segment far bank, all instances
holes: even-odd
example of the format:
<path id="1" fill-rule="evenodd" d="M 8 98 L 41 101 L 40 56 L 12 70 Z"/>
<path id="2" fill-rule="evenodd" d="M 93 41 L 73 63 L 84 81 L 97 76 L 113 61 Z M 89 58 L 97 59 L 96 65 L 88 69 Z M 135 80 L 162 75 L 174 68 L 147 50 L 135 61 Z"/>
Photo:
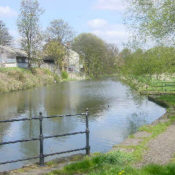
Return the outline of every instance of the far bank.
<path id="1" fill-rule="evenodd" d="M 58 74 L 54 73 L 47 69 L 35 68 L 28 69 L 18 68 L 0 68 L 0 93 L 4 93 L 21 90 L 29 89 L 35 87 L 43 86 L 60 82 L 61 81 L 80 80 L 86 78 L 83 76 L 70 75 L 65 72 L 63 72 L 60 76 Z"/>

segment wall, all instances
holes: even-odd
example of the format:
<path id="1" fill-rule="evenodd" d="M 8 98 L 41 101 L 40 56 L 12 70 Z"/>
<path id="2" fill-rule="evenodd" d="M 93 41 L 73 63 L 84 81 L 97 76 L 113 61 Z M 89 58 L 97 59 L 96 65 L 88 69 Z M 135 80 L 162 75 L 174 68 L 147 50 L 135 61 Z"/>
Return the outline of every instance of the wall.
<path id="1" fill-rule="evenodd" d="M 17 63 L 17 67 L 24 68 L 28 68 L 28 63 Z"/>
<path id="2" fill-rule="evenodd" d="M 8 68 L 9 67 L 17 67 L 17 63 L 6 63 L 5 62 L 4 67 Z"/>
<path id="3" fill-rule="evenodd" d="M 41 65 L 41 68 L 47 69 L 54 73 L 58 74 L 59 76 L 60 74 L 60 70 L 55 64 L 49 63 L 51 64 L 47 63 L 45 63 Z"/>

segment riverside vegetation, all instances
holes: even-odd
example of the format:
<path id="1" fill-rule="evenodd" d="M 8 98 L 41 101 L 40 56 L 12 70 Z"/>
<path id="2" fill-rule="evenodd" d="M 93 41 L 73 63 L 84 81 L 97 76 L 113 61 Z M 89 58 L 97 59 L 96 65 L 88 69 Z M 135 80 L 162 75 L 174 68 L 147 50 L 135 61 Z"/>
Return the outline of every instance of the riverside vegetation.
<path id="1" fill-rule="evenodd" d="M 160 3 L 155 3 L 151 0 L 146 4 L 141 0 L 129 0 L 131 3 L 129 10 L 132 14 L 132 21 L 135 28 L 139 26 L 138 30 L 149 36 L 152 36 L 156 40 L 162 41 L 158 45 L 150 49 L 140 49 L 131 50 L 127 48 L 124 49 L 119 53 L 116 47 L 107 44 L 97 37 L 91 34 L 81 34 L 74 39 L 72 45 L 75 51 L 79 52 L 86 74 L 90 77 L 97 77 L 106 73 L 114 73 L 118 72 L 121 80 L 125 82 L 138 91 L 143 94 L 153 95 L 152 98 L 156 101 L 160 101 L 166 104 L 169 113 L 174 112 L 175 96 L 171 95 L 175 92 L 174 84 L 175 80 L 175 58 L 174 37 L 175 33 L 172 27 L 175 23 L 174 16 L 174 1 L 164 0 Z M 75 174 L 104 175 L 171 175 L 175 174 L 175 165 L 173 161 L 166 165 L 157 165 L 151 164 L 138 169 L 133 166 L 143 158 L 143 152 L 148 149 L 147 144 L 150 140 L 154 139 L 167 130 L 168 127 L 174 123 L 174 115 L 169 115 L 168 121 L 154 125 L 144 126 L 139 130 L 150 133 L 150 135 L 142 140 L 137 146 L 128 147 L 134 150 L 130 153 L 119 151 L 113 151 L 105 154 L 97 153 L 89 157 L 85 157 L 84 160 L 65 166 L 63 169 L 50 172 L 49 175 L 71 175 Z M 11 75 L 3 72 L 4 70 L 0 74 L 1 78 L 0 82 L 6 91 L 16 89 L 20 89 L 35 86 L 35 82 L 40 82 L 40 83 L 54 81 L 54 76 L 42 71 L 42 74 L 47 77 L 44 82 L 43 80 L 37 72 L 38 78 L 30 71 L 25 74 L 21 69 L 21 78 L 17 72 L 17 77 L 13 78 L 15 74 L 11 73 Z M 29 81 L 28 76 L 32 76 L 32 82 L 26 83 L 23 81 L 26 77 Z M 59 54 L 57 55 L 51 55 L 60 64 Z M 59 37 L 53 38 L 58 43 L 60 38 Z M 15 82 L 16 86 L 13 88 L 11 81 Z M 60 25 L 58 20 L 53 25 Z M 59 44 L 56 50 L 60 50 Z M 53 54 L 57 52 L 52 52 Z"/>
<path id="2" fill-rule="evenodd" d="M 56 82 L 57 82 L 61 79 L 57 75 L 53 73 L 46 69 L 34 68 L 30 69 L 14 68 L 0 68 L 0 93 L 13 91 L 26 89 L 39 86 L 50 84 Z"/>
<path id="3" fill-rule="evenodd" d="M 170 164 L 162 165 L 151 164 L 137 168 L 136 164 L 142 161 L 144 153 L 148 149 L 147 145 L 150 140 L 156 139 L 159 135 L 163 133 L 174 123 L 175 119 L 174 113 L 175 97 L 173 94 L 175 91 L 174 56 L 175 51 L 172 47 L 156 47 L 145 51 L 140 49 L 135 50 L 137 51 L 132 52 L 128 49 L 124 49 L 120 54 L 120 59 L 123 61 L 119 68 L 118 75 L 120 79 L 142 94 L 152 95 L 150 96 L 156 103 L 163 103 L 167 107 L 168 115 L 168 119 L 163 122 L 158 123 L 154 125 L 147 125 L 140 128 L 139 130 L 151 134 L 147 137 L 143 138 L 139 144 L 135 146 L 117 146 L 115 147 L 126 149 L 130 149 L 134 151 L 128 152 L 124 152 L 119 149 L 105 154 L 99 154 L 101 153 L 94 154 L 90 157 L 85 157 L 84 160 L 65 166 L 63 169 L 50 172 L 48 175 L 57 175 L 61 174 L 66 175 L 80 174 L 99 175 L 162 175 L 171 175 L 175 174 L 175 166 L 174 159 L 170 160 Z M 129 137 L 134 138 L 134 135 Z"/>
<path id="4" fill-rule="evenodd" d="M 137 145 L 132 145 L 126 146 L 118 145 L 114 147 L 114 150 L 108 153 L 104 154 L 99 153 L 91 155 L 91 157 L 85 157 L 84 160 L 66 166 L 60 170 L 55 170 L 47 174 L 50 175 L 69 175 L 78 174 L 101 175 L 167 175 L 171 175 L 175 174 L 175 166 L 174 159 L 170 160 L 170 164 L 162 165 L 151 164 L 140 167 L 142 168 L 137 168 L 137 163 L 141 162 L 143 158 L 145 151 L 149 149 L 147 145 L 150 141 L 157 138 L 161 134 L 165 132 L 175 121 L 174 109 L 175 101 L 175 95 L 171 94 L 175 92 L 175 87 L 173 83 L 175 82 L 174 70 L 173 61 L 174 53 L 175 49 L 164 47 L 158 47 L 145 51 L 139 49 L 134 52 L 129 51 L 129 49 L 125 49 L 120 54 L 121 58 L 123 58 L 123 63 L 120 67 L 120 71 L 118 73 L 119 78 L 128 84 L 134 89 L 138 91 L 142 94 L 146 94 L 151 95 L 152 99 L 157 103 L 161 102 L 167 107 L 167 111 L 168 119 L 163 122 L 159 122 L 154 125 L 147 125 L 143 126 L 138 130 L 144 132 L 149 133 L 149 136 L 142 138 L 141 142 Z M 133 150 L 130 152 L 122 151 L 122 149 L 128 149 Z M 130 138 L 134 138 L 134 135 L 131 135 Z"/>

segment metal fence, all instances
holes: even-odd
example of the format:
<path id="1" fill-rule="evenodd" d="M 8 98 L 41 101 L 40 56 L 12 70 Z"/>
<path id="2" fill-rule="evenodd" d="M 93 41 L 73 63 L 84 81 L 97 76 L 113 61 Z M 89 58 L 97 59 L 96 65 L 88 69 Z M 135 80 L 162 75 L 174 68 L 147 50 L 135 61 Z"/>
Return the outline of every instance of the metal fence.
<path id="1" fill-rule="evenodd" d="M 161 88 L 159 89 L 166 92 L 167 91 L 171 91 L 169 92 L 174 91 L 175 91 L 175 82 L 161 82 L 157 85 L 153 85 L 150 87 L 157 88 Z M 170 87 L 171 87 L 171 89 L 167 89 Z M 156 88 L 155 90 L 157 90 Z"/>
<path id="2" fill-rule="evenodd" d="M 5 142 L 0 142 L 0 146 L 2 145 L 13 144 L 22 142 L 39 141 L 40 145 L 40 151 L 39 155 L 22 159 L 0 162 L 0 166 L 1 165 L 12 163 L 16 163 L 17 162 L 30 160 L 39 158 L 39 162 L 40 166 L 44 166 L 44 158 L 50 156 L 62 154 L 67 153 L 75 152 L 83 150 L 86 150 L 86 155 L 90 155 L 90 151 L 89 136 L 90 131 L 89 131 L 88 112 L 88 108 L 85 113 L 70 115 L 57 115 L 44 117 L 40 111 L 39 116 L 40 117 L 28 118 L 15 119 L 7 120 L 0 120 L 0 124 L 3 123 L 7 123 L 23 121 L 39 120 L 40 134 L 38 138 L 34 138 L 28 139 L 17 140 Z M 49 136 L 44 136 L 43 133 L 43 119 L 47 119 L 63 117 L 72 117 L 75 116 L 85 116 L 86 124 L 86 130 L 84 131 L 75 132 L 62 134 L 55 135 Z M 61 152 L 57 152 L 48 154 L 44 154 L 44 141 L 45 139 L 61 137 L 73 135 L 77 135 L 78 134 L 86 134 L 86 146 L 87 147 L 70 150 L 65 151 Z"/>

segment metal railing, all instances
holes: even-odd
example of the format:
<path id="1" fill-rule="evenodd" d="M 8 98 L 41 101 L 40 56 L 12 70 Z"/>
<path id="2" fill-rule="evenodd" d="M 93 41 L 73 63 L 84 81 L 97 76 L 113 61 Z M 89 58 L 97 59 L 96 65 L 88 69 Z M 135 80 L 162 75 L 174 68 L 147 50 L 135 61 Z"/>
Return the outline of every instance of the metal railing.
<path id="1" fill-rule="evenodd" d="M 23 121 L 39 120 L 40 134 L 38 138 L 25 139 L 12 141 L 4 142 L 0 142 L 0 146 L 3 145 L 11 144 L 34 141 L 39 141 L 40 145 L 40 151 L 39 155 L 22 159 L 0 162 L 0 166 L 1 165 L 12 163 L 16 163 L 17 162 L 30 160 L 39 158 L 39 162 L 40 166 L 44 166 L 44 158 L 50 156 L 62 154 L 67 153 L 75 152 L 83 150 L 86 150 L 86 155 L 90 155 L 89 135 L 90 132 L 89 129 L 88 114 L 89 116 L 88 108 L 85 113 L 70 115 L 57 115 L 44 117 L 40 111 L 39 116 L 40 117 L 28 118 L 15 119 L 7 120 L 0 120 L 0 124 L 3 123 L 7 123 Z M 74 116 L 85 116 L 86 122 L 86 130 L 84 131 L 68 133 L 55 135 L 49 136 L 44 136 L 43 133 L 43 119 L 57 118 L 60 117 L 72 117 Z M 57 152 L 48 154 L 44 154 L 44 140 L 46 139 L 60 137 L 68 136 L 72 135 L 76 135 L 78 134 L 86 134 L 86 146 L 87 147 L 70 150 L 65 151 L 61 152 Z"/>
<path id="2" fill-rule="evenodd" d="M 157 87 L 158 88 L 161 88 L 159 89 L 163 91 L 164 92 L 168 92 L 166 91 L 172 92 L 170 91 L 175 91 L 175 82 L 160 82 L 156 85 L 151 85 L 152 88 L 156 88 L 156 89 L 150 89 L 153 91 L 157 91 Z M 170 89 L 168 89 L 168 87 L 173 87 Z"/>

